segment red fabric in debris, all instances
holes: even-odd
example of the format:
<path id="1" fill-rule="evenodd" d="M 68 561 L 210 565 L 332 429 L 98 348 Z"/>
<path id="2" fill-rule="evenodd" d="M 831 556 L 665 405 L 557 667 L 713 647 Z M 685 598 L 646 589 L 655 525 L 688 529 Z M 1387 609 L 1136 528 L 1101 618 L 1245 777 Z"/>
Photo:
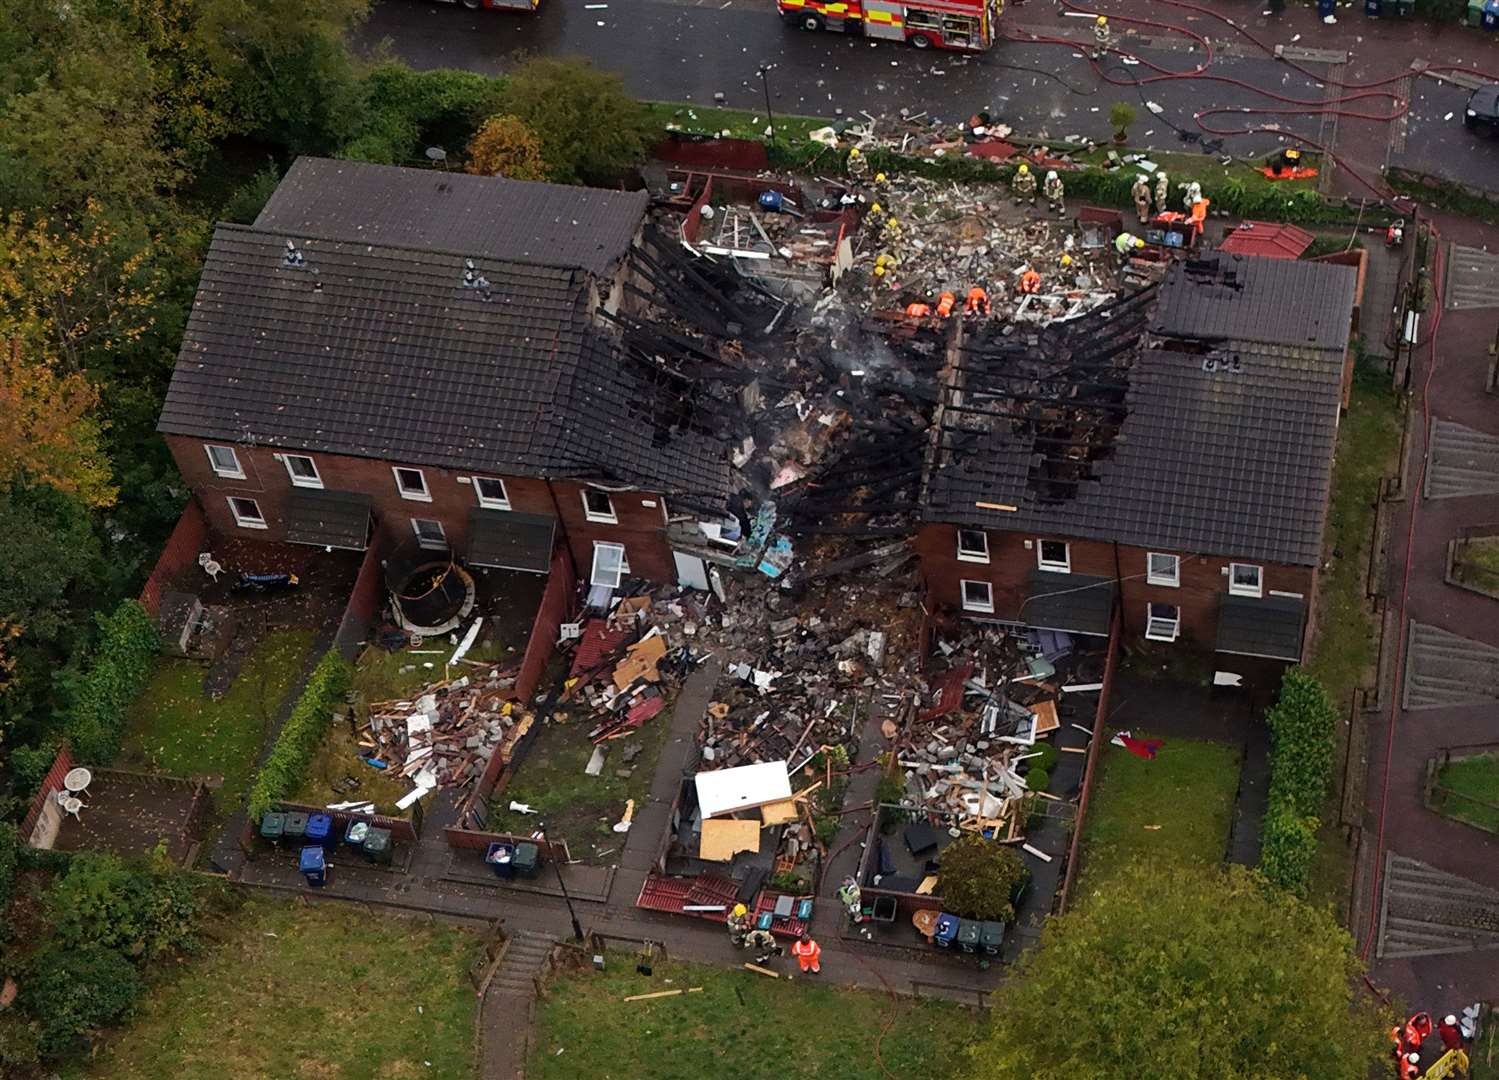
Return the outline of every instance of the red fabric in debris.
<path id="1" fill-rule="evenodd" d="M 951 670 L 941 683 L 938 700 L 933 706 L 920 714 L 920 720 L 924 722 L 943 716 L 958 709 L 962 703 L 965 683 L 972 675 L 975 666 L 970 663 Z"/>
<path id="2" fill-rule="evenodd" d="M 662 697 L 657 696 L 643 699 L 630 708 L 626 714 L 629 721 L 634 724 L 638 724 L 660 713 L 664 707 L 666 700 Z"/>
<path id="3" fill-rule="evenodd" d="M 576 676 L 599 668 L 605 664 L 606 660 L 622 649 L 630 636 L 630 629 L 626 627 L 611 627 L 605 620 L 595 619 L 588 622 L 582 631 L 579 644 L 574 656 L 570 674 Z"/>
<path id="4" fill-rule="evenodd" d="M 1017 154 L 1017 148 L 1010 144 L 1001 140 L 991 140 L 968 144 L 967 149 L 969 155 L 993 161 L 1005 161 Z"/>
<path id="5" fill-rule="evenodd" d="M 1139 757 L 1148 760 L 1154 760 L 1160 747 L 1164 745 L 1164 741 L 1159 739 L 1139 739 L 1123 734 L 1120 739 L 1125 749 Z"/>

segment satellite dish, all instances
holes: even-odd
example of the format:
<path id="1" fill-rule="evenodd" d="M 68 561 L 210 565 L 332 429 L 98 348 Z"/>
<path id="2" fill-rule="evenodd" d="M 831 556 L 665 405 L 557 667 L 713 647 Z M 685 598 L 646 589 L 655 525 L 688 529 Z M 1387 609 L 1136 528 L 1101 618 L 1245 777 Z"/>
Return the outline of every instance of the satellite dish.
<path id="1" fill-rule="evenodd" d="M 433 162 L 445 162 L 447 157 L 446 151 L 442 148 L 438 146 L 430 146 L 425 151 L 426 157 Z"/>

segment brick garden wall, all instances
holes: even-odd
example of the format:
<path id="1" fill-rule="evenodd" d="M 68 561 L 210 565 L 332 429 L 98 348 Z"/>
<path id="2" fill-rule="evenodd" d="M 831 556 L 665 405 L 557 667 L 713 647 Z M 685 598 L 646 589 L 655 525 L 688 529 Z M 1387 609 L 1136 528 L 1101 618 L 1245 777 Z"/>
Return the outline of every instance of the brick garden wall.
<path id="1" fill-rule="evenodd" d="M 549 860 L 567 862 L 571 861 L 570 851 L 565 840 L 535 840 L 529 837 L 503 833 L 494 833 L 446 827 L 444 833 L 448 845 L 452 850 L 485 852 L 491 843 L 511 843 L 529 842 L 537 845 L 543 858 Z"/>
<path id="2" fill-rule="evenodd" d="M 62 779 L 74 764 L 68 745 L 64 743 L 59 749 L 32 802 L 21 828 L 20 836 L 23 842 L 29 843 L 46 802 L 55 791 L 62 789 Z"/>
<path id="3" fill-rule="evenodd" d="M 166 584 L 187 567 L 195 564 L 199 553 L 204 550 L 208 532 L 207 519 L 197 498 L 193 496 L 188 502 L 161 553 L 139 596 L 141 604 L 151 616 L 155 617 L 159 612 L 162 591 Z"/>
<path id="4" fill-rule="evenodd" d="M 1104 731 L 1110 708 L 1112 689 L 1118 662 L 1121 631 L 1120 609 L 1116 604 L 1113 616 L 1109 647 L 1091 736 L 1091 740 L 1083 775 L 1077 812 L 1074 820 L 1066 867 L 1057 903 L 1057 913 L 1065 912 L 1073 883 L 1077 872 L 1080 843 L 1094 779 L 1097 760 L 1105 748 Z"/>
<path id="5" fill-rule="evenodd" d="M 379 534 L 366 551 L 346 605 L 335 639 L 335 645 L 346 659 L 352 663 L 356 659 L 361 643 L 365 638 L 380 608 L 383 592 L 382 573 L 380 563 L 384 550 L 383 538 Z"/>

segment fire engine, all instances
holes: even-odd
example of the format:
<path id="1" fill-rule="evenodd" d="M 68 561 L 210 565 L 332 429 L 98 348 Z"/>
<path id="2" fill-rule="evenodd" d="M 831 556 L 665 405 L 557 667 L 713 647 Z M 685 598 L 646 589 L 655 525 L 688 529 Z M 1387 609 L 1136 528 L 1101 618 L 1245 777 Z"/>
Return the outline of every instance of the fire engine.
<path id="1" fill-rule="evenodd" d="M 988 49 L 994 43 L 997 22 L 1003 7 L 1003 0 L 920 0 L 914 4 L 890 0 L 777 0 L 778 9 L 786 23 L 810 31 L 822 29 L 861 35 L 874 39 L 904 41 L 917 48 L 937 48 L 976 52 Z"/>

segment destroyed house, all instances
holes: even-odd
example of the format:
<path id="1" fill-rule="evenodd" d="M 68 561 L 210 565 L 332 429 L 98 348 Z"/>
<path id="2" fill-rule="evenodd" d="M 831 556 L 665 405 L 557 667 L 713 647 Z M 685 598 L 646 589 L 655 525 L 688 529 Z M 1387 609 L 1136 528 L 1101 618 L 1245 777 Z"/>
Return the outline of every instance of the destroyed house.
<path id="1" fill-rule="evenodd" d="M 945 380 L 925 487 L 918 551 L 933 599 L 972 618 L 1105 636 L 1117 603 L 1126 636 L 1215 653 L 1220 669 L 1251 669 L 1243 657 L 1292 662 L 1301 658 L 1313 605 L 1357 288 L 1357 271 L 1345 266 L 1219 254 L 1175 263 L 1164 281 L 1076 319 L 1054 322 L 1031 333 L 984 328 L 958 343 Z"/>
<path id="2" fill-rule="evenodd" d="M 578 568 L 596 584 L 615 585 L 627 575 L 674 581 L 672 557 L 665 538 L 668 505 L 721 507 L 728 474 L 720 444 L 708 432 L 660 420 L 651 375 L 628 358 L 605 314 L 628 305 L 629 254 L 645 219 L 646 195 L 304 158 L 295 165 L 253 225 L 216 227 L 158 427 L 217 532 L 333 548 L 364 549 L 379 534 L 388 547 L 450 551 L 474 566 L 546 573 L 555 545 L 566 543 Z"/>

